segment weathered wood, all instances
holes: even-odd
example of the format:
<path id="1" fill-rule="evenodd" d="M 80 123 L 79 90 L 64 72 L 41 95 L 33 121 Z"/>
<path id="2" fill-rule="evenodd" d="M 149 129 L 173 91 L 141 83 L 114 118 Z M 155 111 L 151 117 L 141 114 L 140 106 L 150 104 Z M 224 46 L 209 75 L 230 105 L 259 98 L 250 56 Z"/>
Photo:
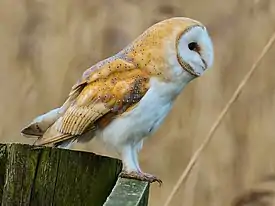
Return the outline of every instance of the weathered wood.
<path id="1" fill-rule="evenodd" d="M 122 168 L 122 164 L 119 160 L 107 157 L 96 155 L 93 153 L 74 151 L 48 147 L 36 148 L 29 145 L 17 144 L 0 144 L 0 197 L 1 205 L 6 206 L 15 205 L 13 206 L 21 205 L 46 206 L 51 205 L 64 206 L 77 205 L 100 206 L 148 206 L 149 183 L 131 179 L 117 178 Z"/>
<path id="2" fill-rule="evenodd" d="M 148 204 L 149 192 L 149 183 L 136 180 L 123 178 L 119 178 L 113 190 L 107 199 L 104 205 L 105 206 L 147 206 Z"/>
<path id="3" fill-rule="evenodd" d="M 37 206 L 50 205 L 66 206 L 71 205 L 80 205 L 99 206 L 103 205 L 115 184 L 122 166 L 121 161 L 106 157 L 96 155 L 92 153 L 65 150 L 54 148 L 49 148 L 33 149 L 30 145 L 14 144 L 0 145 L 0 178 L 1 202 L 3 206 L 9 205 L 33 205 Z"/>

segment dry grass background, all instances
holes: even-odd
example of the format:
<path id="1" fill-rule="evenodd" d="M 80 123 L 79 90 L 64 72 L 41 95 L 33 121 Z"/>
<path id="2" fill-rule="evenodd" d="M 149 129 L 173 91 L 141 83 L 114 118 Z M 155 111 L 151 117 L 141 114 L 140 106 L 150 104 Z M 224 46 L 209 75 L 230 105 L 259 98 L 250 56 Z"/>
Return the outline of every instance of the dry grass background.
<path id="1" fill-rule="evenodd" d="M 71 87 L 84 70 L 98 61 L 119 51 L 153 23 L 172 16 L 186 16 L 197 19 L 206 25 L 213 39 L 215 50 L 215 66 L 202 77 L 192 82 L 177 100 L 174 108 L 158 132 L 146 142 L 140 156 L 141 165 L 144 170 L 162 178 L 164 185 L 160 188 L 156 185 L 151 186 L 150 206 L 158 206 L 163 204 L 194 151 L 200 144 L 221 110 L 231 96 L 244 75 L 248 71 L 275 29 L 275 0 L 232 0 L 228 1 L 212 0 L 205 1 L 193 0 L 152 0 L 148 1 L 126 0 L 58 0 L 0 0 L 0 88 L 1 99 L 0 116 L 0 137 L 2 142 L 33 142 L 20 136 L 19 132 L 21 128 L 36 116 L 60 105 L 65 99 Z M 275 95 L 274 46 L 264 58 L 261 64 L 216 132 L 212 140 L 188 179 L 182 186 L 170 205 L 207 206 L 222 206 L 230 205 L 233 198 L 245 189 L 252 187 L 255 182 L 264 176 L 275 172 L 275 134 L 274 130 L 275 120 Z M 74 149 L 92 151 L 110 155 L 98 141 L 85 145 L 77 144 Z"/>

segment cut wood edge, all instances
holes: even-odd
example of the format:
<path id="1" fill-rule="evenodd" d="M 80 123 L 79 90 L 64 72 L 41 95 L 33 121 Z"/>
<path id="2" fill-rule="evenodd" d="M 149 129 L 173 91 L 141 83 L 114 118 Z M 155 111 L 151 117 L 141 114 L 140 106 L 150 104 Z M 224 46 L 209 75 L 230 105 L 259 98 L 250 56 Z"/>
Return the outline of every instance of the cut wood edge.
<path id="1" fill-rule="evenodd" d="M 127 206 L 147 206 L 148 204 L 150 183 L 143 181 L 132 179 L 125 178 L 121 178 L 119 177 L 111 193 L 108 197 L 106 201 L 103 206 L 118 206 L 125 205 L 127 202 Z"/>

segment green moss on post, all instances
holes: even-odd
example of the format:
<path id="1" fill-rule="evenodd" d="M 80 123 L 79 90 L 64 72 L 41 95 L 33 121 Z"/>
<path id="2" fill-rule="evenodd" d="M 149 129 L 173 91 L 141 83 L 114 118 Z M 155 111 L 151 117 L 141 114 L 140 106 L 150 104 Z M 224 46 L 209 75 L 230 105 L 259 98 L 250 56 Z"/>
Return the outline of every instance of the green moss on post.
<path id="1" fill-rule="evenodd" d="M 16 205 L 32 205 L 37 206 L 50 205 L 65 206 L 73 205 L 102 206 L 107 198 L 116 182 L 118 174 L 121 170 L 122 165 L 119 160 L 101 156 L 92 153 L 64 150 L 63 149 L 49 148 L 34 149 L 30 145 L 14 144 L 9 145 L 0 145 L 0 175 L 1 201 L 1 205 L 5 206 Z"/>
<path id="2" fill-rule="evenodd" d="M 117 178 L 122 168 L 121 160 L 100 156 L 93 153 L 74 151 L 62 149 L 45 147 L 43 148 L 36 148 L 29 145 L 15 144 L 0 145 L 0 201 L 2 206 L 15 206 L 19 205 L 24 206 L 46 206 L 50 205 L 61 206 L 103 206 L 147 206 L 149 193 L 149 184 L 141 181 L 122 178 Z"/>
<path id="3" fill-rule="evenodd" d="M 2 200 L 4 186 L 5 180 L 6 167 L 5 165 L 7 156 L 6 151 L 6 146 L 2 144 L 0 144 L 0 200 Z"/>

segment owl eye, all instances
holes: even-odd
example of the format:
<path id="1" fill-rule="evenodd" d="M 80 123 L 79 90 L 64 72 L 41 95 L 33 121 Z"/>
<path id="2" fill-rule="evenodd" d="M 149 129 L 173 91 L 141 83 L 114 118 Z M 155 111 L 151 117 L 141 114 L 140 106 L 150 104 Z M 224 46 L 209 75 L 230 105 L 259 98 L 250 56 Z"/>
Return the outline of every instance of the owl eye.
<path id="1" fill-rule="evenodd" d="M 196 42 L 192 42 L 188 44 L 188 48 L 192 51 L 198 51 L 199 50 L 199 46 Z"/>

